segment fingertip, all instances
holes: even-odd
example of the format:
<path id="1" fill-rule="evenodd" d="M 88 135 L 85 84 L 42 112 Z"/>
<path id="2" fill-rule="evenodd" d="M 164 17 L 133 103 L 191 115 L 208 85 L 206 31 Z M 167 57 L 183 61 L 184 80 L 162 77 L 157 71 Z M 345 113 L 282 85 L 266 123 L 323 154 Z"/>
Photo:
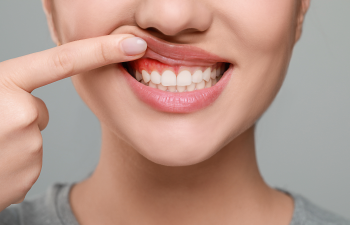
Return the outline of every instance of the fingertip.
<path id="1" fill-rule="evenodd" d="M 139 37 L 129 37 L 131 38 L 127 38 L 121 41 L 120 46 L 121 49 L 124 54 L 128 56 L 134 56 L 139 55 L 145 52 L 147 48 L 147 42 L 141 38 Z"/>

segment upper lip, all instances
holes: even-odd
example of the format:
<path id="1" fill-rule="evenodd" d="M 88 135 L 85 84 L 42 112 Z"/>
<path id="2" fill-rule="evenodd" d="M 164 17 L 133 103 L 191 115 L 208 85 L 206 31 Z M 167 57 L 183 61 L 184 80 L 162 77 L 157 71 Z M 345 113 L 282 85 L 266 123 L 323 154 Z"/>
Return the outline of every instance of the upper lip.
<path id="1" fill-rule="evenodd" d="M 187 66 L 210 66 L 218 62 L 226 62 L 228 61 L 214 54 L 204 50 L 198 47 L 185 44 L 174 44 L 163 40 L 153 36 L 145 32 L 139 31 L 141 32 L 131 32 L 135 35 L 145 40 L 148 44 L 148 48 L 145 54 L 142 58 L 151 58 L 172 66 L 180 65 Z"/>

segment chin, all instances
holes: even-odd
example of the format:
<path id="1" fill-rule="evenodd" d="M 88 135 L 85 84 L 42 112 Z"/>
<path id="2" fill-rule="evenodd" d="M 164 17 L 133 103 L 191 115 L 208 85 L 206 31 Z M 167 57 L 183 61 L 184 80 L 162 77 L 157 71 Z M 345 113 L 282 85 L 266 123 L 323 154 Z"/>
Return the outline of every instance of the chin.
<path id="1" fill-rule="evenodd" d="M 139 154 L 140 154 L 152 162 L 158 164 L 165 166 L 189 166 L 197 164 L 202 162 L 208 159 L 216 153 L 219 149 L 217 145 L 207 139 L 209 141 L 194 141 L 189 139 L 180 141 L 176 138 L 168 140 L 172 138 L 168 138 L 166 141 L 161 142 L 157 141 L 159 140 L 149 141 L 149 144 L 145 145 L 144 142 L 140 143 L 140 147 L 136 148 Z"/>

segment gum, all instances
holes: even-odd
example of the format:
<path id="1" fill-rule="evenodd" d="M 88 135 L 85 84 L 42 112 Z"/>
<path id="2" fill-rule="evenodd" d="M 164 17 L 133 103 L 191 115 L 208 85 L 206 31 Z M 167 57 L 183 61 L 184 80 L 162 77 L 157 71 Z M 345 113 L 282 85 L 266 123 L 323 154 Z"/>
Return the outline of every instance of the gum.
<path id="1" fill-rule="evenodd" d="M 176 66 L 172 66 L 165 64 L 153 59 L 147 58 L 142 58 L 137 60 L 130 62 L 129 63 L 130 66 L 141 73 L 143 69 L 150 73 L 153 71 L 158 71 L 161 75 L 165 70 L 169 70 L 173 71 L 176 75 L 183 70 L 188 69 L 191 73 L 191 74 L 196 70 L 202 70 L 203 72 L 209 67 L 192 67 Z M 213 68 L 211 69 L 220 67 L 223 63 L 217 63 L 210 67 Z"/>

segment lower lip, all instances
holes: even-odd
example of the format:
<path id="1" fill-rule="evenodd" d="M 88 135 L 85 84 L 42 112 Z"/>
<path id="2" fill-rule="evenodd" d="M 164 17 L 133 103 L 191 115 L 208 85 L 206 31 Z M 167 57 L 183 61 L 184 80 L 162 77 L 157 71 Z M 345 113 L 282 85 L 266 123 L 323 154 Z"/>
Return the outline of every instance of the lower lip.
<path id="1" fill-rule="evenodd" d="M 162 112 L 173 113 L 192 113 L 198 111 L 207 107 L 217 100 L 217 99 L 223 91 L 229 81 L 233 71 L 233 65 L 231 64 L 228 70 L 224 74 L 217 84 L 209 88 L 206 88 L 189 92 L 170 92 L 164 91 L 154 88 L 147 86 L 139 82 L 130 75 L 121 64 L 118 64 L 119 68 L 126 79 L 131 88 L 139 99 L 145 103 L 149 105 L 155 109 Z"/>

